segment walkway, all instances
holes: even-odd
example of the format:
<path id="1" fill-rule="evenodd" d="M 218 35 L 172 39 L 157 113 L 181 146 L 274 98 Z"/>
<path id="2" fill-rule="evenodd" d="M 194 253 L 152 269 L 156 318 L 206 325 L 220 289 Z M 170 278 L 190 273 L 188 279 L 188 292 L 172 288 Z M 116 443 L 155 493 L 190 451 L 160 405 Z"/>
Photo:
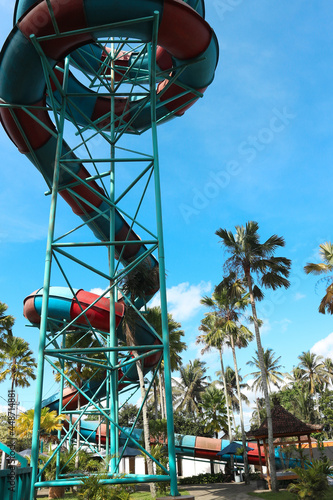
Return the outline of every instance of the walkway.
<path id="1" fill-rule="evenodd" d="M 253 492 L 257 490 L 256 480 L 249 485 L 245 485 L 244 483 L 229 483 L 197 485 L 186 485 L 180 487 L 186 489 L 189 493 L 195 497 L 195 500 L 221 500 L 225 499 L 232 500 L 250 500 L 251 498 L 255 499 L 255 498 L 259 499 L 261 497 L 256 497 L 247 495 L 248 492 Z"/>

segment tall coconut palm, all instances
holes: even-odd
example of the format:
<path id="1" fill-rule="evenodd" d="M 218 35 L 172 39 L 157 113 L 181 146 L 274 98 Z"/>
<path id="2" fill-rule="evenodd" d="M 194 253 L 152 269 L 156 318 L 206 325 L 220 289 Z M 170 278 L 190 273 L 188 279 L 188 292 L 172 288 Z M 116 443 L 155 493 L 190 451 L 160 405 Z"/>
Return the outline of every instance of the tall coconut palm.
<path id="1" fill-rule="evenodd" d="M 128 298 L 130 302 L 125 300 L 125 312 L 122 323 L 122 329 L 125 335 L 127 345 L 132 346 L 136 346 L 136 326 L 139 319 L 139 316 L 134 306 L 139 302 L 140 306 L 150 294 L 158 288 L 158 283 L 159 277 L 157 268 L 152 269 L 149 263 L 143 262 L 127 274 L 120 288 L 123 296 Z M 147 408 L 147 401 L 142 405 L 143 427 L 143 431 L 146 452 L 151 453 L 149 422 Z M 137 350 L 132 349 L 133 358 L 137 359 L 136 364 L 140 387 L 142 401 L 145 401 L 146 393 L 143 367 Z M 151 459 L 147 454 L 147 466 L 149 475 L 153 475 L 153 464 Z M 155 483 L 150 483 L 150 491 L 152 496 L 156 497 L 156 487 Z"/>
<path id="2" fill-rule="evenodd" d="M 326 385 L 326 389 L 328 389 L 328 385 L 333 383 L 333 362 L 331 358 L 325 358 L 323 362 L 324 365 L 324 369 L 326 373 L 327 380 Z"/>
<path id="3" fill-rule="evenodd" d="M 287 384 L 288 385 L 290 384 L 292 387 L 298 385 L 302 382 L 303 378 L 304 372 L 298 365 L 291 370 L 291 372 L 286 374 Z"/>
<path id="4" fill-rule="evenodd" d="M 224 267 L 226 270 L 236 272 L 238 276 L 244 279 L 249 293 L 260 365 L 263 381 L 265 378 L 265 371 L 262 347 L 256 307 L 256 301 L 263 297 L 262 291 L 255 283 L 254 277 L 257 278 L 259 285 L 265 288 L 276 289 L 282 287 L 288 288 L 291 283 L 287 280 L 290 271 L 291 261 L 284 257 L 275 257 L 274 255 L 277 249 L 284 246 L 285 242 L 283 238 L 274 234 L 263 243 L 260 243 L 259 226 L 257 222 L 250 221 L 244 226 L 236 226 L 236 234 L 221 228 L 216 231 L 216 235 L 220 238 L 223 245 L 227 251 L 231 255 L 225 262 Z M 277 490 L 276 470 L 273 437 L 273 430 L 269 394 L 267 385 L 264 381 L 264 393 L 266 406 L 268 431 L 269 459 L 271 486 L 273 491 Z"/>
<path id="5" fill-rule="evenodd" d="M 240 325 L 235 322 L 229 321 L 226 327 L 228 331 L 229 335 L 228 343 L 230 344 L 232 351 L 235 370 L 237 393 L 239 402 L 240 416 L 241 429 L 242 437 L 242 443 L 244 451 L 244 459 L 245 481 L 247 485 L 249 483 L 248 462 L 246 448 L 246 438 L 244 426 L 244 422 L 242 402 L 240 388 L 240 384 L 237 361 L 235 348 L 238 347 L 238 348 L 247 347 L 248 343 L 253 340 L 253 335 L 244 325 Z"/>
<path id="6" fill-rule="evenodd" d="M 311 396 L 316 392 L 320 391 L 323 387 L 325 383 L 329 382 L 329 376 L 325 369 L 324 361 L 323 357 L 310 352 L 311 351 L 304 352 L 298 357 L 300 361 L 298 366 L 303 372 L 302 380 L 309 382 L 308 383 Z"/>
<path id="7" fill-rule="evenodd" d="M 244 326 L 239 323 L 240 312 L 244 310 L 248 303 L 248 297 L 245 293 L 244 287 L 241 280 L 237 279 L 235 273 L 232 273 L 224 278 L 223 282 L 216 288 L 211 298 L 205 297 L 201 302 L 214 310 L 207 314 L 206 319 L 211 314 L 219 319 L 219 327 L 218 334 L 208 333 L 205 339 L 207 345 L 218 342 L 222 338 L 232 349 L 234 364 L 238 397 L 240 402 L 240 416 L 243 447 L 246 451 L 246 440 L 244 425 L 243 412 L 241 400 L 236 353 L 235 349 L 237 344 L 238 347 L 246 347 L 253 338 L 253 334 Z M 244 450 L 244 457 L 245 479 L 247 484 L 249 481 L 247 454 Z"/>
<path id="8" fill-rule="evenodd" d="M 228 429 L 228 433 L 230 441 L 233 439 L 231 421 L 230 408 L 228 403 L 227 390 L 223 358 L 224 346 L 226 342 L 226 335 L 221 326 L 221 321 L 216 313 L 208 313 L 201 322 L 199 328 L 203 333 L 197 337 L 196 343 L 204 344 L 204 347 L 201 351 L 201 355 L 209 351 L 213 348 L 217 349 L 219 353 L 221 369 L 221 376 L 224 395 L 226 402 L 227 415 Z M 209 298 L 205 297 L 200 303 L 205 303 Z"/>
<path id="9" fill-rule="evenodd" d="M 333 270 L 333 246 L 331 242 L 326 242 L 319 245 L 319 252 L 323 262 L 317 263 L 308 263 L 304 268 L 306 274 L 310 274 L 319 275 L 323 274 L 332 273 Z M 333 315 L 333 275 L 331 274 L 329 277 L 325 278 L 327 286 L 326 293 L 322 299 L 319 306 L 319 312 L 323 314 L 328 313 Z"/>
<path id="10" fill-rule="evenodd" d="M 199 405 L 202 400 L 202 396 L 205 390 L 208 386 L 208 381 L 210 377 L 206 374 L 207 372 L 206 363 L 198 359 L 194 359 L 194 362 L 190 361 L 186 366 L 181 366 L 179 370 L 180 374 L 180 380 L 173 379 L 174 387 L 173 392 L 177 411 L 186 411 L 195 414 L 201 413 Z"/>
<path id="11" fill-rule="evenodd" d="M 10 315 L 6 314 L 8 309 L 8 306 L 4 303 L 0 302 L 0 347 L 2 347 L 4 342 L 8 337 L 12 336 L 12 329 L 14 325 L 15 319 L 12 315 Z"/>
<path id="12" fill-rule="evenodd" d="M 0 382 L 4 381 L 8 376 L 11 380 L 11 388 L 12 392 L 16 387 L 28 387 L 30 384 L 29 379 L 36 380 L 35 369 L 37 366 L 33 353 L 29 348 L 29 343 L 19 337 L 9 337 L 0 351 Z"/>
<path id="13" fill-rule="evenodd" d="M 282 367 L 282 365 L 278 363 L 282 356 L 276 358 L 274 351 L 270 348 L 263 350 L 263 354 L 265 373 L 265 380 L 268 388 L 268 392 L 271 393 L 271 387 L 272 385 L 279 388 L 283 381 L 285 374 L 279 371 Z M 252 357 L 252 360 L 248 361 L 246 365 L 254 366 L 258 370 L 249 374 L 249 375 L 254 377 L 254 380 L 252 384 L 252 388 L 256 391 L 264 392 L 264 388 L 262 374 L 258 355 L 258 351 L 256 351 L 256 355 Z"/>
<path id="14" fill-rule="evenodd" d="M 225 376 L 227 391 L 227 396 L 233 411 L 239 413 L 239 403 L 237 390 L 236 377 L 234 369 L 229 366 L 227 366 L 225 370 Z M 238 372 L 240 391 L 241 389 L 241 400 L 247 405 L 251 404 L 246 395 L 242 391 L 245 389 L 250 389 L 249 385 L 243 381 L 243 377 L 240 374 L 241 369 Z M 221 371 L 216 371 L 216 376 L 221 379 Z"/>
<path id="15" fill-rule="evenodd" d="M 178 370 L 182 363 L 182 359 L 180 355 L 187 347 L 186 343 L 180 339 L 184 336 L 184 332 L 181 328 L 181 324 L 173 319 L 172 315 L 169 312 L 168 317 L 169 345 L 170 347 L 170 367 L 172 372 Z M 162 337 L 162 323 L 161 308 L 159 307 L 148 308 L 145 317 L 150 325 L 154 328 L 157 333 Z M 164 364 L 162 363 L 159 372 L 159 392 L 160 406 L 162 419 L 166 418 L 166 401 L 165 394 L 164 371 Z M 157 401 L 158 399 L 155 381 L 154 382 L 154 391 L 155 413 L 157 419 Z"/>

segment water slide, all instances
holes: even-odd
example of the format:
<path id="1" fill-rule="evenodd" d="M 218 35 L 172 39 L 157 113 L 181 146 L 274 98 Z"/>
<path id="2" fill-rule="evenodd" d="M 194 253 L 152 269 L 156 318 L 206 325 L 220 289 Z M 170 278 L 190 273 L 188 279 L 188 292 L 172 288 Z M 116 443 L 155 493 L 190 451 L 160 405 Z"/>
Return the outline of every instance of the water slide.
<path id="1" fill-rule="evenodd" d="M 218 45 L 215 34 L 204 18 L 204 0 L 89 0 L 18 0 L 15 7 L 14 26 L 3 47 L 0 56 L 0 118 L 5 131 L 21 153 L 25 155 L 40 172 L 48 186 L 52 186 L 54 163 L 57 147 L 58 133 L 49 113 L 48 102 L 60 109 L 65 57 L 70 54 L 73 71 L 69 73 L 67 92 L 73 95 L 66 108 L 66 119 L 83 127 L 89 127 L 93 122 L 102 130 L 109 125 L 110 100 L 86 87 L 76 76 L 78 71 L 85 73 L 99 72 L 106 79 L 111 72 L 107 62 L 107 48 L 95 42 L 101 36 L 129 36 L 147 43 L 151 39 L 152 17 L 156 11 L 159 15 L 158 46 L 156 57 L 156 70 L 161 76 L 156 89 L 158 102 L 157 111 L 158 123 L 180 116 L 200 97 L 213 80 L 218 58 Z M 103 199 L 103 190 L 67 143 L 63 140 L 61 146 L 61 156 L 70 161 L 70 171 L 61 168 L 59 193 L 72 209 L 90 228 L 99 241 L 110 240 L 109 218 L 100 214 L 109 214 L 111 208 Z M 49 316 L 59 323 L 63 321 L 72 322 L 77 329 L 88 324 L 102 331 L 109 331 L 109 299 L 98 297 L 81 289 L 72 291 L 59 287 L 50 289 Z M 151 119 L 151 103 L 146 101 L 138 113 L 138 97 L 116 97 L 115 112 L 127 133 L 138 133 L 149 127 Z M 148 250 L 121 214 L 116 211 L 115 222 L 116 242 L 133 241 L 138 243 L 127 245 L 123 243 L 116 246 L 116 254 L 125 267 Z M 217 452 L 229 443 L 224 441 L 191 436 L 177 436 L 177 452 L 185 456 L 218 459 Z M 116 80 L 125 74 L 139 76 L 144 82 L 149 79 L 147 56 L 124 52 L 116 62 L 115 70 Z M 24 314 L 33 325 L 39 326 L 41 312 L 42 288 L 27 297 L 24 304 Z M 153 344 L 159 341 L 144 323 L 137 327 L 136 344 Z M 77 393 L 68 387 L 64 392 L 63 404 L 69 410 L 77 407 Z M 81 432 L 92 441 L 97 441 L 96 424 L 81 421 Z M 51 96 L 35 41 L 36 37 L 44 56 L 44 62 L 52 73 Z M 116 325 L 120 328 L 125 306 L 122 300 L 116 305 Z M 136 381 L 136 374 L 127 368 L 119 373 L 119 380 Z M 157 284 L 154 289 L 147 290 L 144 299 L 135 303 L 138 308 L 151 299 L 158 290 Z M 53 409 L 59 409 L 59 393 L 42 403 Z M 150 370 L 157 364 L 159 354 L 145 359 L 145 369 Z M 146 260 L 152 271 L 157 269 L 158 261 L 150 255 Z M 249 453 L 249 463 L 259 463 L 258 453 L 256 449 Z M 88 179 L 86 185 L 77 185 L 76 178 Z M 130 24 L 130 29 L 128 21 L 143 18 L 143 22 Z M 67 36 L 54 36 L 57 28 Z M 101 436 L 105 440 L 105 427 L 101 426 Z M 87 397 L 94 388 L 86 387 Z M 110 29 L 111 23 L 117 23 L 116 28 Z M 172 78 L 178 71 L 178 79 Z"/>

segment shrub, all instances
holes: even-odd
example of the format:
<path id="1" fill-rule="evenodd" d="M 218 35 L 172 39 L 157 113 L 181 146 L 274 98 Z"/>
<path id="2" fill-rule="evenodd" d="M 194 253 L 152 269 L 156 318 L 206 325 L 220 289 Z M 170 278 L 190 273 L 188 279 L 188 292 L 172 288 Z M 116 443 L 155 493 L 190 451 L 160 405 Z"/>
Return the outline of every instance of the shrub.
<path id="1" fill-rule="evenodd" d="M 224 473 L 221 472 L 217 473 L 212 474 L 212 473 L 201 474 L 194 476 L 179 479 L 179 484 L 187 485 L 196 484 L 202 484 L 221 483 L 226 482 L 227 478 L 227 477 Z"/>
<path id="2" fill-rule="evenodd" d="M 294 493 L 296 493 L 299 499 L 316 500 L 324 499 L 329 488 L 327 478 L 327 476 L 330 472 L 330 465 L 328 459 L 324 460 L 315 460 L 311 463 L 306 463 L 306 468 L 296 467 L 293 471 L 298 475 L 297 482 L 288 486 L 288 490 Z"/>

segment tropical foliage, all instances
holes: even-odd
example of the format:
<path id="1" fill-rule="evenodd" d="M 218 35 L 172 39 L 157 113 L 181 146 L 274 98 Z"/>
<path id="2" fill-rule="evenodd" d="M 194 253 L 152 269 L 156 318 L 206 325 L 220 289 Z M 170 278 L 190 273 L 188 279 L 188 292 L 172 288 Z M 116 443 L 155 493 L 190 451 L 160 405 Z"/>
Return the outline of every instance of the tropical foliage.
<path id="1" fill-rule="evenodd" d="M 217 229 L 216 234 L 221 240 L 223 246 L 230 256 L 224 263 L 224 268 L 227 273 L 233 272 L 245 282 L 248 290 L 252 313 L 263 385 L 267 416 L 270 471 L 273 492 L 277 490 L 273 437 L 273 433 L 269 395 L 266 379 L 260 332 L 256 306 L 256 301 L 264 298 L 262 288 L 275 290 L 281 287 L 288 288 L 290 284 L 288 278 L 292 261 L 284 257 L 275 257 L 276 250 L 285 245 L 284 239 L 274 234 L 264 242 L 260 243 L 259 226 L 257 222 L 250 221 L 244 226 L 235 226 L 236 234 L 223 228 Z"/>
<path id="2" fill-rule="evenodd" d="M 263 350 L 263 356 L 265 372 L 265 378 L 269 393 L 271 393 L 271 387 L 274 386 L 278 388 L 280 387 L 283 381 L 284 377 L 284 373 L 279 370 L 283 367 L 279 363 L 281 356 L 275 358 L 275 354 L 272 349 L 268 348 Z M 262 373 L 260 369 L 260 364 L 259 360 L 258 351 L 256 351 L 255 356 L 251 360 L 247 362 L 247 365 L 254 366 L 258 370 L 248 375 L 254 377 L 252 388 L 256 391 L 263 393 L 264 392 L 262 376 Z"/>
<path id="3" fill-rule="evenodd" d="M 214 385 L 212 383 L 205 391 L 202 396 L 202 401 L 199 405 L 203 413 L 203 420 L 205 427 L 206 432 L 213 431 L 216 438 L 218 438 L 219 432 L 227 430 L 226 407 L 226 403 L 224 398 L 223 391 L 219 389 Z"/>
<path id="4" fill-rule="evenodd" d="M 28 342 L 26 342 L 23 338 L 10 336 L 3 345 L 0 354 L 0 382 L 2 382 L 8 377 L 11 381 L 11 391 L 18 387 L 28 387 L 30 384 L 29 379 L 35 380 L 35 369 L 37 365 L 33 356 L 33 352 L 30 350 Z"/>
<path id="5" fill-rule="evenodd" d="M 332 273 L 333 267 L 333 246 L 331 242 L 326 242 L 319 245 L 320 250 L 319 251 L 322 262 L 318 263 L 309 263 L 303 268 L 307 274 L 311 274 L 318 275 Z M 333 277 L 332 275 L 325 278 L 324 279 L 327 285 L 326 292 L 321 301 L 319 307 L 319 312 L 323 314 L 328 313 L 333 315 Z"/>
<path id="6" fill-rule="evenodd" d="M 66 415 L 59 414 L 55 411 L 51 411 L 46 407 L 41 409 L 40 430 L 40 434 L 43 439 L 48 441 L 57 439 L 56 431 L 61 431 L 63 423 L 66 419 Z M 21 413 L 17 420 L 15 429 L 17 434 L 19 438 L 23 438 L 28 437 L 32 435 L 33 428 L 34 414 L 34 409 L 29 409 L 25 413 Z"/>
<path id="7" fill-rule="evenodd" d="M 175 400 L 175 406 L 177 411 L 186 411 L 193 414 L 197 414 L 201 412 L 200 406 L 199 406 L 202 401 L 202 396 L 208 385 L 209 376 L 207 374 L 207 370 L 206 363 L 196 358 L 193 362 L 191 361 L 185 366 L 180 367 L 180 380 L 173 379 L 174 387 L 173 393 Z"/>

